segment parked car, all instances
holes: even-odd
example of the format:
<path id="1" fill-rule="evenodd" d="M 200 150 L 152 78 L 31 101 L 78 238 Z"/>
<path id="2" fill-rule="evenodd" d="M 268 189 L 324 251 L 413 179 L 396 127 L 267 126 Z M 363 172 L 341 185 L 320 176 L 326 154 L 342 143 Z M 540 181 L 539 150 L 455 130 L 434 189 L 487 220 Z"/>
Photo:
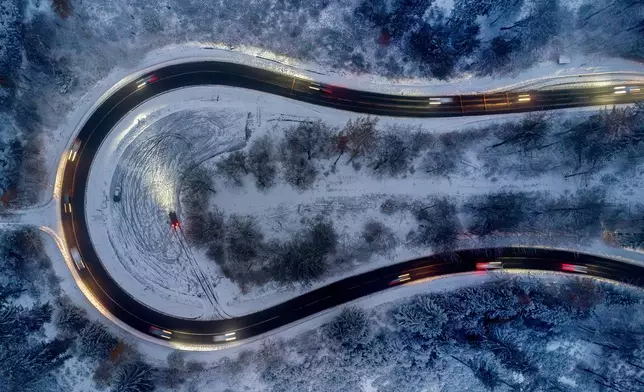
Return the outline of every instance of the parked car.
<path id="1" fill-rule="evenodd" d="M 115 202 L 119 202 L 121 199 L 121 187 L 119 186 L 117 186 L 114 191 L 113 197 L 113 201 Z"/>

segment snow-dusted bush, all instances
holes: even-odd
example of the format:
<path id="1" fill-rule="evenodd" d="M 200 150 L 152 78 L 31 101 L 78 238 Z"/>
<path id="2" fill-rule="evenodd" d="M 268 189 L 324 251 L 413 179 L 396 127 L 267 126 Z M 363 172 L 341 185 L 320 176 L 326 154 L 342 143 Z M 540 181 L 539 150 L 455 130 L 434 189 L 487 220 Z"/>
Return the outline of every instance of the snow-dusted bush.
<path id="1" fill-rule="evenodd" d="M 384 253 L 394 248 L 397 242 L 395 233 L 381 222 L 373 220 L 370 220 L 364 224 L 361 234 L 361 237 L 364 242 L 366 250 L 373 252 Z"/>

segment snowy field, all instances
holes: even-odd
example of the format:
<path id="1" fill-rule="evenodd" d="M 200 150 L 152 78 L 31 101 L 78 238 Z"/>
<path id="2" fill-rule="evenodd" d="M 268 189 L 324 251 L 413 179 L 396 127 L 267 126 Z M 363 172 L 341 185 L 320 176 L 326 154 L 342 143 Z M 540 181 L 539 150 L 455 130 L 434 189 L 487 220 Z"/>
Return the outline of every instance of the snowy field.
<path id="1" fill-rule="evenodd" d="M 251 177 L 245 176 L 242 186 L 235 186 L 219 175 L 214 177 L 214 194 L 208 197 L 210 205 L 226 214 L 251 215 L 259 225 L 266 241 L 286 239 L 305 229 L 303 223 L 322 215 L 332 220 L 339 239 L 339 254 L 361 248 L 360 236 L 366 222 L 379 221 L 391 233 L 384 248 L 355 255 L 349 264 L 337 265 L 310 287 L 284 287 L 273 282 L 243 288 L 224 276 L 219 266 L 206 256 L 204 249 L 189 244 L 183 232 L 175 232 L 169 226 L 168 211 L 176 211 L 185 225 L 190 225 L 181 202 L 181 189 L 187 175 L 197 167 L 216 173 L 218 162 L 230 152 L 245 148 L 248 134 L 251 142 L 266 135 L 280 139 L 284 130 L 303 122 L 321 120 L 339 129 L 357 115 L 239 89 L 219 87 L 197 87 L 167 93 L 138 107 L 119 123 L 102 145 L 91 171 L 87 205 L 91 236 L 102 261 L 122 287 L 148 306 L 179 317 L 209 319 L 242 315 L 274 305 L 308 290 L 357 273 L 432 253 L 431 246 L 411 246 L 404 236 L 419 226 L 411 210 L 384 213 L 382 205 L 395 199 L 407 204 L 422 203 L 437 197 L 446 197 L 456 203 L 464 203 L 471 197 L 497 191 L 550 192 L 554 195 L 571 194 L 596 184 L 588 179 L 567 179 L 562 175 L 540 175 L 518 181 L 515 174 L 486 176 L 485 162 L 472 150 L 463 166 L 447 177 L 429 176 L 419 169 L 392 177 L 371 173 L 368 168 L 344 163 L 348 157 L 343 158 L 332 173 L 330 162 L 323 163 L 316 181 L 305 191 L 279 180 L 272 188 L 261 190 L 255 186 Z M 512 245 L 558 247 L 637 259 L 642 256 L 604 245 L 599 238 L 589 240 L 554 231 L 546 234 L 525 231 L 481 238 L 470 234 L 459 234 L 459 248 Z M 423 133 L 438 135 L 464 129 L 481 129 L 504 120 L 520 121 L 525 115 L 424 120 L 379 118 L 378 129 L 422 129 Z M 633 204 L 639 201 L 636 177 L 613 187 L 608 196 L 609 202 Z M 570 123 L 584 121 L 596 108 L 558 111 Z M 122 200 L 118 204 L 111 200 L 116 186 L 122 187 Z"/>

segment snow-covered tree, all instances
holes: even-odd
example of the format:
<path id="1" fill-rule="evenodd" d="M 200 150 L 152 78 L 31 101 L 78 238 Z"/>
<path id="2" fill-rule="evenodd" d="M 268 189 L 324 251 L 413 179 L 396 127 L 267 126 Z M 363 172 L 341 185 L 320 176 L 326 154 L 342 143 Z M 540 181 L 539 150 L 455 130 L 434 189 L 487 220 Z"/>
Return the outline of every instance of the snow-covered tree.
<path id="1" fill-rule="evenodd" d="M 119 370 L 116 377 L 116 381 L 112 389 L 112 392 L 151 392 L 155 390 L 154 377 L 153 373 L 154 369 L 149 365 L 144 362 L 137 361 L 125 365 Z"/>
<path id="2" fill-rule="evenodd" d="M 400 307 L 393 313 L 393 317 L 398 327 L 404 332 L 411 333 L 415 333 L 427 339 L 432 339 L 438 337 L 443 331 L 443 326 L 448 320 L 442 308 L 433 300 L 428 296 L 417 296 L 409 303 Z"/>
<path id="3" fill-rule="evenodd" d="M 254 140 L 250 145 L 248 151 L 247 160 L 248 170 L 255 176 L 257 188 L 263 189 L 271 187 L 275 182 L 277 171 L 275 160 L 275 149 L 273 141 L 269 135 L 265 135 Z"/>
<path id="4" fill-rule="evenodd" d="M 109 354 L 118 344 L 118 340 L 109 333 L 101 323 L 94 321 L 90 321 L 79 333 L 79 349 L 81 350 L 80 355 L 96 359 L 102 359 L 107 358 Z"/>
<path id="5" fill-rule="evenodd" d="M 319 120 L 315 122 L 303 122 L 294 127 L 286 129 L 284 133 L 283 148 L 287 152 L 292 153 L 298 156 L 303 155 L 309 160 L 319 158 L 329 158 L 332 152 L 334 131 L 324 122 Z"/>
<path id="6" fill-rule="evenodd" d="M 370 156 L 371 163 L 370 164 L 372 170 L 376 173 L 382 173 L 394 177 L 398 175 L 404 174 L 409 171 L 412 157 L 412 153 L 411 148 L 401 136 L 393 133 L 387 133 L 379 137 L 374 151 Z"/>
<path id="7" fill-rule="evenodd" d="M 244 151 L 236 151 L 229 154 L 216 164 L 218 173 L 219 173 L 236 185 L 241 187 L 243 178 L 250 173 L 246 159 L 246 155 Z"/>

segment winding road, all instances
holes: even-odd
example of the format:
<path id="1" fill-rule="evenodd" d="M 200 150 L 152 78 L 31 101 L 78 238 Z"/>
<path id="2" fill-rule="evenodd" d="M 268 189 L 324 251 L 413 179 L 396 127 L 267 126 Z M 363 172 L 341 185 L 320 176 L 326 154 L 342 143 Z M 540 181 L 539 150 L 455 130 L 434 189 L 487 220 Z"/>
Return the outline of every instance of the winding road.
<path id="1" fill-rule="evenodd" d="M 630 86 L 622 92 L 611 86 L 605 87 L 432 97 L 388 95 L 354 90 L 317 83 L 310 80 L 238 64 L 210 61 L 201 61 L 168 66 L 154 71 L 156 80 L 142 87 L 135 80 L 116 91 L 95 110 L 82 127 L 77 137 L 80 147 L 74 159 L 66 162 L 61 189 L 71 195 L 72 213 L 65 212 L 65 199 L 61 200 L 61 214 L 65 238 L 69 248 L 77 248 L 86 267 L 78 271 L 80 277 L 92 293 L 113 316 L 137 330 L 158 337 L 150 332 L 151 325 L 170 332 L 166 336 L 172 342 L 202 345 L 222 343 L 228 333 L 234 332 L 237 340 L 252 337 L 288 324 L 329 308 L 399 284 L 435 276 L 479 270 L 483 262 L 494 262 L 505 269 L 528 269 L 576 272 L 644 286 L 644 267 L 590 255 L 554 250 L 524 248 L 480 249 L 426 257 L 393 265 L 342 280 L 259 312 L 232 319 L 208 321 L 187 320 L 163 314 L 140 303 L 115 282 L 105 268 L 93 246 L 87 225 L 85 202 L 88 176 L 96 153 L 112 128 L 130 111 L 145 101 L 173 89 L 201 85 L 222 85 L 251 89 L 317 105 L 367 114 L 412 117 L 443 117 L 509 113 L 634 102 L 644 97 L 638 86 Z"/>

